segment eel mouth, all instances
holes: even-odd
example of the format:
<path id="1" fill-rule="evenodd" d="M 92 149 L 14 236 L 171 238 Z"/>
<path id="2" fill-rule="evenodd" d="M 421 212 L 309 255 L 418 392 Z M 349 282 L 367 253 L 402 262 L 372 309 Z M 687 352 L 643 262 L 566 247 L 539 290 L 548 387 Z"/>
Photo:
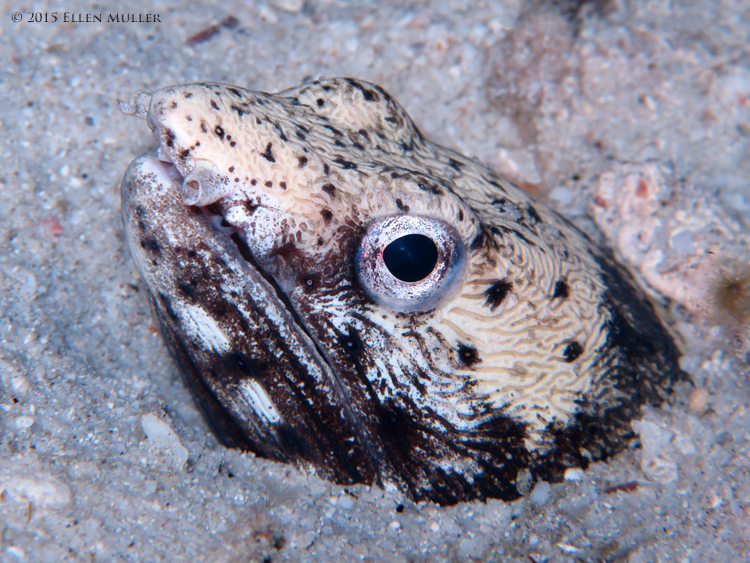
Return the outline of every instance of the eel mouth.
<path id="1" fill-rule="evenodd" d="M 217 262 L 237 262 L 238 275 L 243 285 L 253 284 L 265 288 L 266 294 L 260 302 L 267 304 L 272 300 L 289 315 L 287 321 L 294 325 L 311 340 L 316 341 L 289 296 L 288 281 L 268 268 L 269 260 L 257 255 L 254 237 L 240 226 L 230 224 L 225 217 L 227 201 L 220 200 L 202 205 L 192 205 L 184 203 L 180 191 L 186 181 L 171 160 L 160 157 L 157 151 L 152 150 L 135 159 L 128 168 L 121 186 L 122 214 L 131 249 L 140 272 L 148 280 L 155 278 L 162 279 L 167 274 L 156 271 L 167 266 L 149 259 L 147 247 L 194 249 L 207 246 L 217 258 Z M 178 279 L 182 275 L 176 269 L 167 275 Z M 326 354 L 318 349 L 321 359 Z M 153 242 L 144 245 L 144 240 Z"/>
<path id="2" fill-rule="evenodd" d="M 174 190 L 179 193 L 182 201 L 186 207 L 200 212 L 210 223 L 215 230 L 233 240 L 243 256 L 247 261 L 250 250 L 246 242 L 247 232 L 246 225 L 238 224 L 231 224 L 227 219 L 228 210 L 237 205 L 236 201 L 229 203 L 226 195 L 219 193 L 221 190 L 210 189 L 220 182 L 216 180 L 217 175 L 210 171 L 207 166 L 198 167 L 187 176 L 183 176 L 173 161 L 160 146 L 152 157 L 156 160 L 163 172 L 170 181 Z M 251 205 L 245 198 L 243 207 L 251 213 L 259 206 Z"/>

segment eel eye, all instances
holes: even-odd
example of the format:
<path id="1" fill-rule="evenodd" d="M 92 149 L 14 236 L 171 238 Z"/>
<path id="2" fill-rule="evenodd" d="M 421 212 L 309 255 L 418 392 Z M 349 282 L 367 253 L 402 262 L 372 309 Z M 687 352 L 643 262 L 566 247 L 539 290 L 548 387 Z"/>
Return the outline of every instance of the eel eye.
<path id="1" fill-rule="evenodd" d="M 411 215 L 400 215 L 372 221 L 362 239 L 356 258 L 357 276 L 368 295 L 378 304 L 400 312 L 424 312 L 435 307 L 451 296 L 460 285 L 466 266 L 466 252 L 464 244 L 456 230 L 445 222 L 436 219 Z"/>

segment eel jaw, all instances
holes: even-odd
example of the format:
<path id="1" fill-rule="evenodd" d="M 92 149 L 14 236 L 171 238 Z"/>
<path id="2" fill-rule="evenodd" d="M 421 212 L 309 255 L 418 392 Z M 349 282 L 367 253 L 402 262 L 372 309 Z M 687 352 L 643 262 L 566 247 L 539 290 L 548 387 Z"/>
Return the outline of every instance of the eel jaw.
<path id="1" fill-rule="evenodd" d="M 151 150 L 133 161 L 126 172 L 121 187 L 123 221 L 131 253 L 144 280 L 168 348 L 179 365 L 207 420 L 223 443 L 252 450 L 260 456 L 289 463 L 307 464 L 322 476 L 343 483 L 374 482 L 379 479 L 378 461 L 354 412 L 351 400 L 341 387 L 340 378 L 299 317 L 280 285 L 250 258 L 236 240 L 238 233 L 229 236 L 214 227 L 210 209 L 207 215 L 183 203 L 179 193 L 179 176 Z M 332 451 L 342 456 L 365 460 L 337 465 L 328 462 Z M 326 412 L 319 412 L 313 405 L 327 404 Z M 348 453 L 339 452 L 341 443 L 349 446 Z"/>

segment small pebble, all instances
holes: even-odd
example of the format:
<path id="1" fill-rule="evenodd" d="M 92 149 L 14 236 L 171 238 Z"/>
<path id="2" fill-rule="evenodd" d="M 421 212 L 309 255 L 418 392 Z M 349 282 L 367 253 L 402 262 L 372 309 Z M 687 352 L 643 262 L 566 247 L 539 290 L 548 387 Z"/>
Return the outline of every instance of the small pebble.
<path id="1" fill-rule="evenodd" d="M 181 470 L 187 462 L 189 456 L 189 452 L 181 443 L 179 438 L 166 422 L 162 420 L 155 414 L 150 413 L 141 417 L 141 425 L 148 441 L 150 451 L 154 451 L 160 454 L 171 464 L 174 469 Z"/>
<path id="2" fill-rule="evenodd" d="M 338 507 L 343 510 L 349 510 L 353 508 L 354 504 L 354 499 L 350 496 L 346 495 L 339 498 Z"/>
<path id="3" fill-rule="evenodd" d="M 26 430 L 30 428 L 34 423 L 34 418 L 30 416 L 24 416 L 20 416 L 15 419 L 15 425 L 18 429 L 22 430 Z"/>
<path id="4" fill-rule="evenodd" d="M 584 470 L 578 467 L 571 468 L 565 469 L 564 478 L 567 481 L 575 481 L 579 482 L 583 480 L 584 476 Z"/>
<path id="5" fill-rule="evenodd" d="M 691 391 L 689 395 L 689 409 L 697 414 L 701 414 L 705 412 L 708 406 L 709 394 L 705 388 L 696 388 Z"/>
<path id="6" fill-rule="evenodd" d="M 542 504 L 546 502 L 549 498 L 551 490 L 551 487 L 549 483 L 545 481 L 538 482 L 529 496 L 529 499 L 532 504 Z"/>
<path id="7" fill-rule="evenodd" d="M 290 13 L 295 13 L 300 12 L 304 5 L 304 0 L 272 0 L 271 4 L 274 7 Z"/>

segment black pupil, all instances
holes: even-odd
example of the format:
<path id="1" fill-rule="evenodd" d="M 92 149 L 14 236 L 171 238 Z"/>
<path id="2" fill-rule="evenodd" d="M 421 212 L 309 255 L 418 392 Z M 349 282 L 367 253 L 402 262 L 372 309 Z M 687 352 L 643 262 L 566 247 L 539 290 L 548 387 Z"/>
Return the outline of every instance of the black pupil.
<path id="1" fill-rule="evenodd" d="M 426 278 L 433 270 L 437 262 L 438 254 L 437 246 L 429 237 L 419 234 L 409 234 L 399 238 L 387 245 L 383 252 L 383 259 L 386 266 L 392 275 L 403 282 L 415 282 Z"/>

